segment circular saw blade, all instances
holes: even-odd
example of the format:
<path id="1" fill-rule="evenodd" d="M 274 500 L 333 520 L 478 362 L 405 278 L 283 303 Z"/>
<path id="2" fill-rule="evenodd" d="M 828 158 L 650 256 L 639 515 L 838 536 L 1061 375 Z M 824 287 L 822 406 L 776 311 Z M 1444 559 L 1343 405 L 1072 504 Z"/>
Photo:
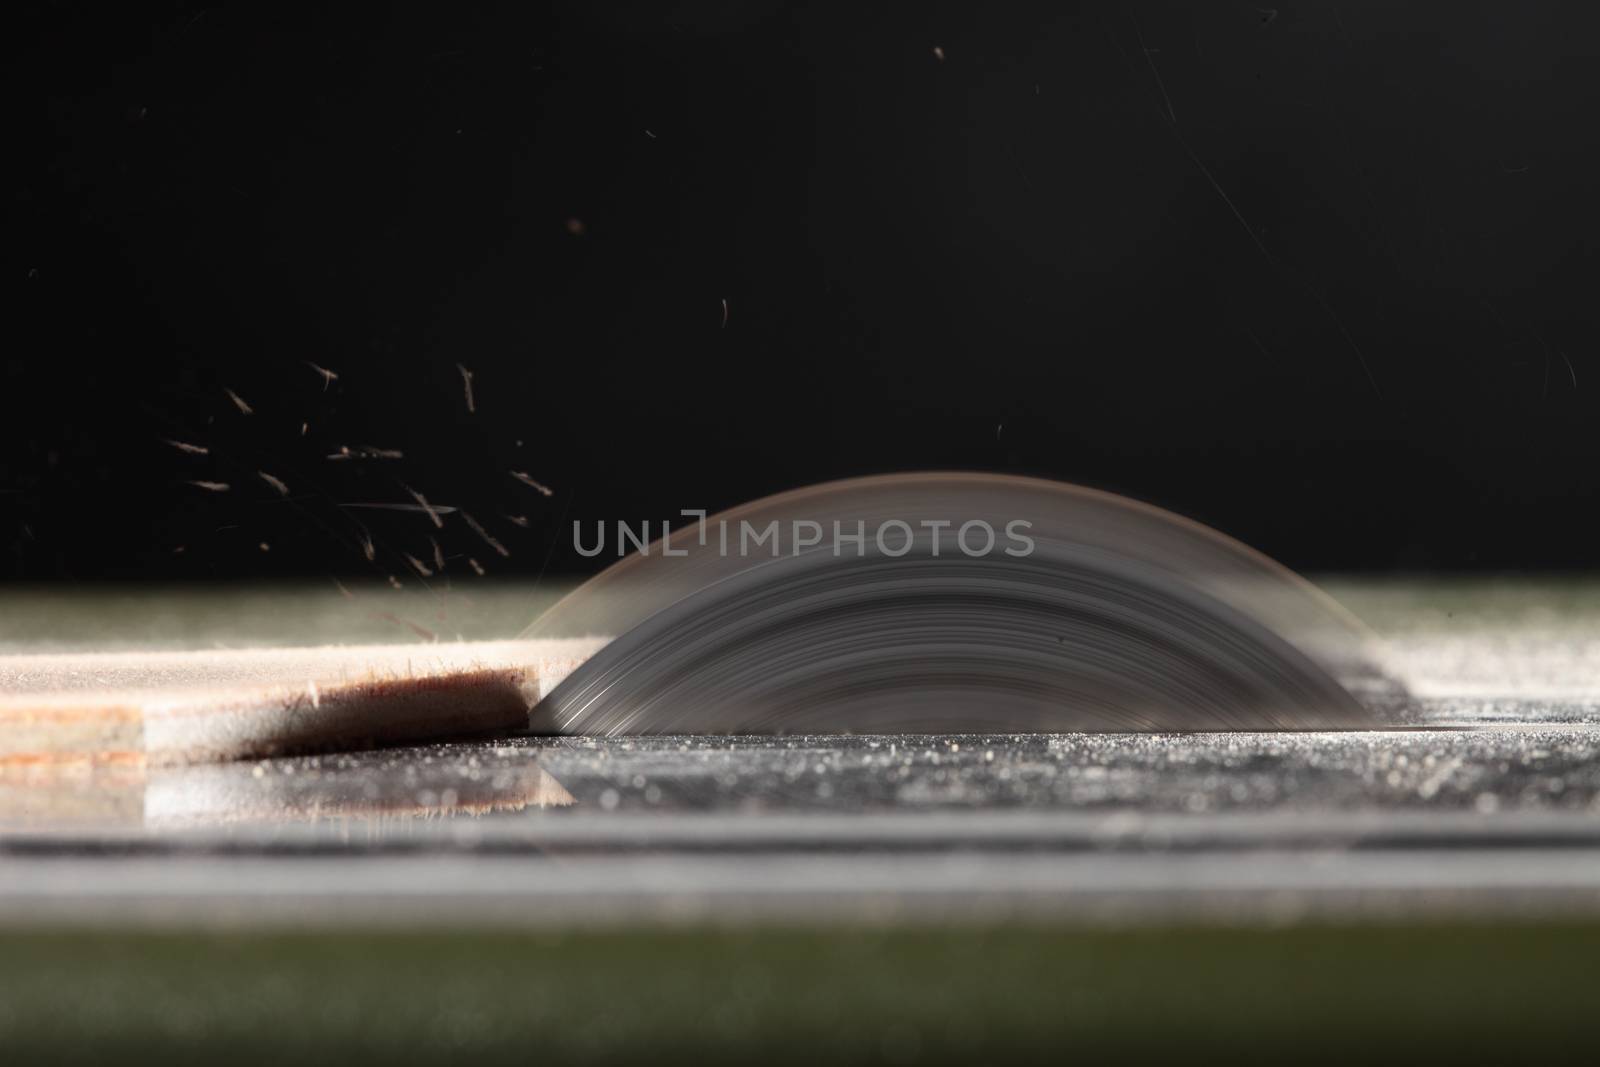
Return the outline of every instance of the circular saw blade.
<path id="1" fill-rule="evenodd" d="M 680 529 L 621 560 L 551 609 L 526 634 L 532 638 L 609 636 L 611 641 L 542 699 L 533 716 L 535 730 L 581 734 L 950 731 L 1131 731 L 1368 728 L 1383 724 L 1381 705 L 1396 693 L 1372 664 L 1362 628 L 1313 586 L 1256 552 L 1200 524 L 1112 494 L 1025 477 L 933 472 L 835 482 L 767 498 Z"/>

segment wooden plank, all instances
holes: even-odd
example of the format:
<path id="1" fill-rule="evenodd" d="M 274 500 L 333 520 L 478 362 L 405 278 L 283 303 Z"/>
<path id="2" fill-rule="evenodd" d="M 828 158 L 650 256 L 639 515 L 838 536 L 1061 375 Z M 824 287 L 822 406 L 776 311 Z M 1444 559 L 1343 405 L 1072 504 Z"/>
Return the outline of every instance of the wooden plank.
<path id="1" fill-rule="evenodd" d="M 167 764 L 228 760 L 508 733 L 526 728 L 530 706 L 597 647 L 599 640 L 546 640 L 369 646 L 0 656 L 0 763 L 83 761 Z"/>

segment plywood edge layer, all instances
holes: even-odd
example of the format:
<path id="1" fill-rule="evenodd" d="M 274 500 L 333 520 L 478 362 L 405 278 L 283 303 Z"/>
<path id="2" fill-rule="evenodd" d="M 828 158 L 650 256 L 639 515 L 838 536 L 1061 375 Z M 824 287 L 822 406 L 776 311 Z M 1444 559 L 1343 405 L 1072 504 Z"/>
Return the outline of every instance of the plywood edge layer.
<path id="1" fill-rule="evenodd" d="M 528 711 L 541 695 L 585 659 L 600 641 L 565 640 L 303 649 L 258 649 L 144 654 L 124 653 L 0 657 L 0 763 L 137 760 L 157 764 L 230 760 L 509 733 L 527 728 Z"/>

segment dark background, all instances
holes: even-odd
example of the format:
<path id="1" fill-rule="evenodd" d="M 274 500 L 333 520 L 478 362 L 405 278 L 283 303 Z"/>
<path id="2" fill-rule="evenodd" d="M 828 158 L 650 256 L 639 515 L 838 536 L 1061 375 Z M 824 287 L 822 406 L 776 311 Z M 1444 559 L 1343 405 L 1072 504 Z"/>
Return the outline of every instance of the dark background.
<path id="1" fill-rule="evenodd" d="M 1593 566 L 1600 476 L 1595 240 L 1600 230 L 1600 37 L 1589 5 L 1359 2 L 1254 5 L 1098 1 L 1080 4 L 511 4 L 500 6 L 28 5 L 10 14 L 7 288 L 15 300 L 2 362 L 6 445 L 0 457 L 0 576 L 28 581 L 393 574 L 436 533 L 424 514 L 340 507 L 426 498 L 472 511 L 513 554 L 502 560 L 452 516 L 437 539 L 503 574 L 591 568 L 569 550 L 571 519 L 661 519 L 831 477 L 934 466 L 1035 473 L 1114 489 L 1193 515 L 1304 569 L 1527 569 Z M 338 445 L 401 448 L 403 461 L 329 462 Z M 477 412 L 467 413 L 457 362 L 473 371 Z M 515 468 L 554 488 L 548 499 L 509 478 Z M 205 457 L 180 454 L 167 437 L 210 447 Z M 359 548 L 364 528 L 380 548 L 370 566 Z M 341 375 L 327 391 L 307 360 Z M 291 487 L 282 500 L 256 470 Z"/>

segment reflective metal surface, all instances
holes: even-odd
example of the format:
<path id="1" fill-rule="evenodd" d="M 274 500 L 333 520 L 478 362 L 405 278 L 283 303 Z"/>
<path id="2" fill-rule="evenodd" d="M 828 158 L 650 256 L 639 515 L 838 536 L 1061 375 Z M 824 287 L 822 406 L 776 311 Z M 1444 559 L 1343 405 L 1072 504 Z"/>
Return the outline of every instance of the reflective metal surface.
<path id="1" fill-rule="evenodd" d="M 526 739 L 79 778 L 36 774 L 26 788 L 58 805 L 11 829 L 0 846 L 0 915 L 114 920 L 559 922 L 574 919 L 746 918 L 767 916 L 1062 913 L 1088 916 L 1219 912 L 1241 918 L 1347 909 L 1576 907 L 1600 902 L 1600 728 L 1586 711 L 1568 721 L 1357 734 L 1079 735 L 811 738 Z"/>
<path id="2" fill-rule="evenodd" d="M 194 767 L 150 768 L 133 765 L 7 766 L 0 774 L 0 917 L 15 922 L 539 924 L 642 921 L 1041 915 L 1117 919 L 1170 916 L 1262 921 L 1348 911 L 1383 914 L 1596 912 L 1600 905 L 1600 626 L 1585 599 L 1544 592 L 1453 602 L 1449 592 L 1403 598 L 1391 586 L 1368 586 L 1360 603 L 1385 636 L 1388 666 L 1424 697 L 1403 729 L 1371 732 L 584 738 L 532 737 Z"/>

